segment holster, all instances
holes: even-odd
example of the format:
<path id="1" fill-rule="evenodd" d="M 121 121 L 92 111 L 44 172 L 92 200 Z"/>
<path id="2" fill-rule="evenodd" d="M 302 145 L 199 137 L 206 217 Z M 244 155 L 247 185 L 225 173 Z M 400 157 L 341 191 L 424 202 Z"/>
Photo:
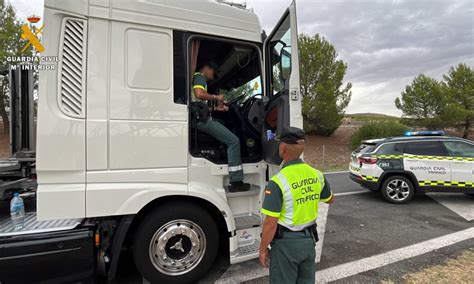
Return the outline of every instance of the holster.
<path id="1" fill-rule="evenodd" d="M 317 226 L 316 224 L 309 227 L 309 228 L 312 236 L 315 242 L 315 243 L 319 241 L 319 239 L 317 230 Z"/>
<path id="2" fill-rule="evenodd" d="M 284 227 L 279 224 L 277 224 L 277 229 L 276 231 L 273 239 L 279 239 L 283 238 L 283 232 L 284 228 L 283 230 Z"/>
<path id="3" fill-rule="evenodd" d="M 197 122 L 206 122 L 208 118 L 209 114 L 209 107 L 206 103 L 202 102 L 192 102 L 190 106 L 191 118 Z"/>

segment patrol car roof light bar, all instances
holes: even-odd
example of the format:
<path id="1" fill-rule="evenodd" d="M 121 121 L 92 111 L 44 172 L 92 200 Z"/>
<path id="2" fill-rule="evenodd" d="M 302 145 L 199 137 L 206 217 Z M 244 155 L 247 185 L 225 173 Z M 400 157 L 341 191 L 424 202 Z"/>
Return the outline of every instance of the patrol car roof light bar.
<path id="1" fill-rule="evenodd" d="M 442 136 L 446 135 L 444 131 L 406 131 L 404 134 L 404 136 Z"/>

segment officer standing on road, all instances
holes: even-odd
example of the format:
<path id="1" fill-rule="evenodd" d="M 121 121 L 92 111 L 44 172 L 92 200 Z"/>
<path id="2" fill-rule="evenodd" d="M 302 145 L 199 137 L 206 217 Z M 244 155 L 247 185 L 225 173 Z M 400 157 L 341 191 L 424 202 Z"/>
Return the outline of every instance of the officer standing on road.
<path id="1" fill-rule="evenodd" d="M 321 172 L 311 167 L 300 159 L 305 147 L 305 132 L 298 128 L 291 127 L 282 131 L 280 136 L 275 139 L 280 142 L 279 149 L 279 155 L 284 161 L 283 167 L 269 182 L 265 191 L 265 196 L 261 212 L 266 216 L 263 225 L 259 259 L 263 266 L 270 267 L 270 283 L 315 283 L 315 244 L 317 240 L 316 222 L 319 202 L 332 203 L 333 199 L 329 184 Z M 268 245 L 272 245 L 269 251 Z"/>

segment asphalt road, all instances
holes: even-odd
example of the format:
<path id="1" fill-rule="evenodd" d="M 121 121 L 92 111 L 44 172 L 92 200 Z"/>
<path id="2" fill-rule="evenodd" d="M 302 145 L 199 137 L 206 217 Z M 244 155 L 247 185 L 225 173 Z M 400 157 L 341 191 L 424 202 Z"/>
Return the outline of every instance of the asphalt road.
<path id="1" fill-rule="evenodd" d="M 318 224 L 318 230 L 324 231 L 320 251 L 320 261 L 316 265 L 318 282 L 353 283 L 379 282 L 384 279 L 398 280 L 405 273 L 418 270 L 424 267 L 442 262 L 468 248 L 474 247 L 474 200 L 462 194 L 438 194 L 433 196 L 419 195 L 406 205 L 395 205 L 385 202 L 380 195 L 362 188 L 350 180 L 347 173 L 327 174 L 327 178 L 336 197 L 335 202 L 326 210 L 327 220 L 322 225 Z M 210 273 L 199 283 L 268 283 L 268 270 L 262 268 L 256 259 L 251 261 L 230 266 L 226 257 L 220 256 Z M 130 260 L 125 259 L 122 263 L 116 283 L 143 283 Z"/>

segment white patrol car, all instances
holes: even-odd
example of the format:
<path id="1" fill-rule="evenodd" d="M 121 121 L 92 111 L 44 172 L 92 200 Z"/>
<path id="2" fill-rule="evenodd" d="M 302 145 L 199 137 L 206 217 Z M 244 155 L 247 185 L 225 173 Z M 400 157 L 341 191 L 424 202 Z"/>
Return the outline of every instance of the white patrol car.
<path id="1" fill-rule="evenodd" d="M 405 137 L 399 137 L 369 140 L 365 141 L 352 153 L 349 168 L 350 176 L 352 180 L 373 191 L 380 191 L 387 201 L 398 204 L 406 202 L 413 198 L 415 193 L 436 192 L 459 192 L 474 195 L 474 141 L 453 137 L 445 136 L 443 131 L 421 131 L 419 132 L 407 132 Z"/>

